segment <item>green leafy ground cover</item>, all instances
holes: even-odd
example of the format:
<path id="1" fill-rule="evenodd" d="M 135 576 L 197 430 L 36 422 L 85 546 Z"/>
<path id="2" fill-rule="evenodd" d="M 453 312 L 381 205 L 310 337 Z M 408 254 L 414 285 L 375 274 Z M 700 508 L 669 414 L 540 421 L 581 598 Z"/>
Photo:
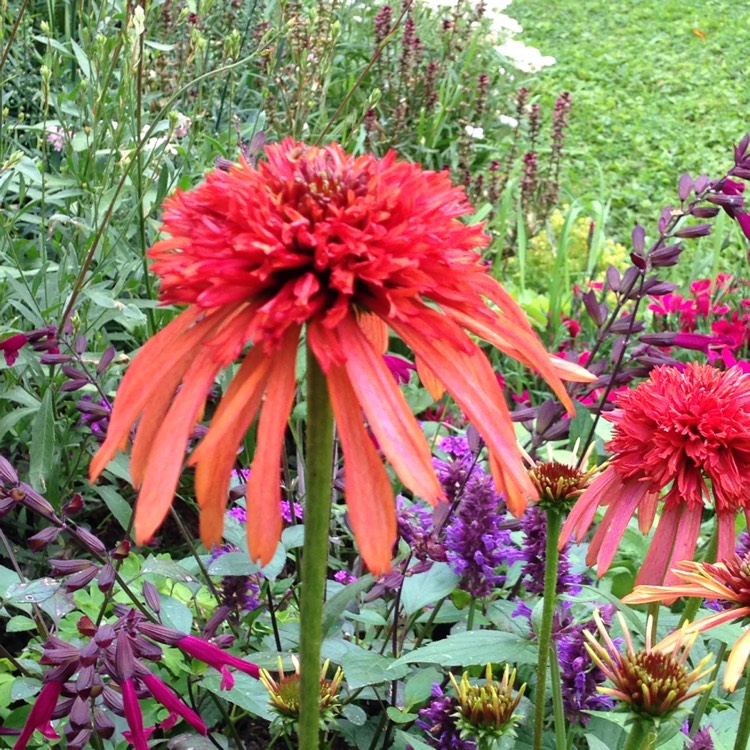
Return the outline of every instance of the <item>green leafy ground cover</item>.
<path id="1" fill-rule="evenodd" d="M 731 143 L 746 126 L 750 100 L 750 78 L 745 60 L 747 36 L 740 31 L 750 27 L 750 4 L 715 0 L 672 0 L 628 3 L 597 0 L 581 3 L 576 0 L 518 0 L 509 9 L 524 27 L 524 39 L 557 58 L 557 64 L 542 72 L 532 87 L 550 105 L 561 90 L 571 90 L 574 106 L 569 136 L 568 187 L 572 194 L 597 196 L 603 187 L 612 198 L 614 224 L 622 237 L 638 218 L 651 217 L 663 204 L 673 201 L 675 171 L 698 172 L 720 167 L 726 156 L 721 144 Z"/>

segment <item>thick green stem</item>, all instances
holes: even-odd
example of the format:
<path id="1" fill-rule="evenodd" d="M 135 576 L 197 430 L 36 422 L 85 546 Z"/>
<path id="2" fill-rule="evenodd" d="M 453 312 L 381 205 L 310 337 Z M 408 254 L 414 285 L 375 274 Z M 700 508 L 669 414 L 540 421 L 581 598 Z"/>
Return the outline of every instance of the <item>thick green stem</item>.
<path id="1" fill-rule="evenodd" d="M 547 524 L 547 534 L 545 558 L 545 573 L 543 607 L 541 630 L 539 637 L 539 647 L 535 701 L 535 715 L 533 745 L 533 750 L 542 750 L 544 727 L 547 671 L 551 647 L 551 640 L 555 607 L 557 595 L 557 584 L 559 557 L 558 546 L 561 524 L 561 514 L 549 510 L 546 514 Z M 552 688 L 560 691 L 560 684 L 555 685 L 553 680 Z M 562 730 L 564 737 L 564 726 Z"/>
<path id="2" fill-rule="evenodd" d="M 306 492 L 302 570 L 300 638 L 300 693 L 299 750 L 318 750 L 320 718 L 320 662 L 322 618 L 327 565 L 332 484 L 333 416 L 325 376 L 308 347 L 307 366 L 306 480 Z"/>
<path id="3" fill-rule="evenodd" d="M 654 742 L 654 728 L 652 722 L 644 719 L 635 719 L 632 726 L 630 733 L 622 750 L 652 750 Z"/>
<path id="4" fill-rule="evenodd" d="M 550 670 L 553 702 L 554 724 L 557 750 L 566 750 L 568 746 L 568 742 L 561 686 L 561 676 L 557 646 L 553 639 L 551 643 L 550 664 Z"/>
<path id="5" fill-rule="evenodd" d="M 748 741 L 750 738 L 750 662 L 746 669 L 746 678 L 745 693 L 742 706 L 740 718 L 736 740 L 734 746 L 734 750 L 746 750 L 748 746 Z"/>

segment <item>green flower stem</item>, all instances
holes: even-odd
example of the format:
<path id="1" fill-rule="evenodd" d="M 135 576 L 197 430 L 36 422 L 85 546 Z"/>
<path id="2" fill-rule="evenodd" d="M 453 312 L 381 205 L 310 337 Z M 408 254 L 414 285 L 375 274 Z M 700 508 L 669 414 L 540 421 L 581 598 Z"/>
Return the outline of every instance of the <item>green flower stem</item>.
<path id="1" fill-rule="evenodd" d="M 333 416 L 325 376 L 308 346 L 307 355 L 307 410 L 306 433 L 306 492 L 302 570 L 300 635 L 300 690 L 299 749 L 304 750 L 318 750 L 320 729 L 320 681 L 323 602 L 326 582 L 332 482 Z"/>
<path id="2" fill-rule="evenodd" d="M 622 750 L 651 750 L 654 745 L 654 735 L 652 722 L 648 720 L 635 718 L 630 733 Z"/>
<path id="3" fill-rule="evenodd" d="M 746 668 L 746 678 L 745 693 L 742 706 L 736 740 L 734 746 L 734 750 L 746 750 L 748 746 L 748 741 L 750 738 L 750 662 Z"/>
<path id="4" fill-rule="evenodd" d="M 537 679 L 535 699 L 535 714 L 533 744 L 533 750 L 542 750 L 544 727 L 547 671 L 551 647 L 551 640 L 555 607 L 557 595 L 557 583 L 559 559 L 558 546 L 562 517 L 557 511 L 546 511 L 547 533 L 545 557 L 545 573 L 543 607 L 537 668 Z M 561 691 L 559 680 L 556 685 L 553 678 L 551 689 Z M 556 736 L 564 735 L 564 723 L 562 729 L 556 728 Z"/>
<path id="5" fill-rule="evenodd" d="M 699 698 L 694 711 L 689 736 L 692 738 L 699 731 L 701 720 L 705 711 L 717 680 L 718 673 L 724 657 L 727 647 L 727 643 L 721 642 L 717 653 L 713 670 L 709 677 L 709 682 L 713 683 L 710 689 L 702 693 Z"/>
<path id="6" fill-rule="evenodd" d="M 552 687 L 553 708 L 554 716 L 554 725 L 556 740 L 556 747 L 560 750 L 566 750 L 568 746 L 568 742 L 561 686 L 561 677 L 557 646 L 553 639 L 551 642 L 550 665 L 550 671 Z"/>

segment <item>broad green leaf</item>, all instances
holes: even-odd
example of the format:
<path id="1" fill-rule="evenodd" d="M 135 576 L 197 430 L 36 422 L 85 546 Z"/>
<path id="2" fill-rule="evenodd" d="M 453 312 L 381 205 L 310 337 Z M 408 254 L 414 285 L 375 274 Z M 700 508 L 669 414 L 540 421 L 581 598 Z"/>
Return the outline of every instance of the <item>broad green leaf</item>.
<path id="1" fill-rule="evenodd" d="M 256 564 L 251 561 L 247 553 L 243 551 L 236 551 L 224 554 L 219 557 L 210 564 L 208 568 L 209 574 L 213 576 L 244 576 L 256 574 L 261 570 Z"/>
<path id="2" fill-rule="evenodd" d="M 455 574 L 447 563 L 437 562 L 428 571 L 405 577 L 402 592 L 401 600 L 404 611 L 408 614 L 413 614 L 424 607 L 435 603 L 447 596 L 454 590 L 459 581 L 459 577 Z"/>
<path id="3" fill-rule="evenodd" d="M 207 689 L 222 699 L 239 706 L 254 715 L 270 721 L 274 718 L 274 714 L 270 710 L 267 691 L 261 682 L 241 672 L 234 672 L 234 687 L 230 690 L 221 690 L 221 675 L 212 669 L 202 680 L 202 685 Z"/>
<path id="4" fill-rule="evenodd" d="M 404 664 L 397 668 L 391 668 L 393 659 L 372 651 L 368 651 L 359 647 L 342 656 L 341 664 L 349 688 L 353 690 L 369 685 L 379 684 L 403 677 L 409 672 L 409 666 Z"/>
<path id="5" fill-rule="evenodd" d="M 368 574 L 349 584 L 343 588 L 331 598 L 326 601 L 323 611 L 322 633 L 328 634 L 334 627 L 338 619 L 343 613 L 349 603 L 363 592 L 369 588 L 373 581 L 372 576 Z"/>
<path id="6" fill-rule="evenodd" d="M 452 666 L 465 667 L 490 663 L 535 664 L 537 659 L 535 646 L 524 639 L 510 633 L 485 630 L 481 631 L 468 631 L 452 635 L 442 640 L 434 642 L 403 655 L 393 663 L 392 669 L 416 662 L 439 664 L 443 666 Z"/>
<path id="7" fill-rule="evenodd" d="M 36 629 L 36 623 L 32 618 L 22 615 L 18 615 L 11 618 L 8 621 L 6 625 L 6 632 L 22 632 Z"/>
<path id="8" fill-rule="evenodd" d="M 193 617 L 191 610 L 182 603 L 171 597 L 160 593 L 161 607 L 161 619 L 164 625 L 187 634 L 191 632 Z"/>
<path id="9" fill-rule="evenodd" d="M 113 486 L 109 485 L 97 485 L 96 490 L 109 510 L 123 529 L 127 531 L 130 527 L 130 522 L 133 510 L 132 506 L 121 496 Z"/>

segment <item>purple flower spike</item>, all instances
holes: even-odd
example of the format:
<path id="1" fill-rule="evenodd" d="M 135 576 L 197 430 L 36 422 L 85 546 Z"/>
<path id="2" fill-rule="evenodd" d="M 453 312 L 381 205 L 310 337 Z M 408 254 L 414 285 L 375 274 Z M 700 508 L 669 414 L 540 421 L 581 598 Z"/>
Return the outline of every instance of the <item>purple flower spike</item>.
<path id="1" fill-rule="evenodd" d="M 27 746 L 30 739 L 36 728 L 48 739 L 59 739 L 58 735 L 52 729 L 50 722 L 63 686 L 63 680 L 47 680 L 44 685 L 32 708 L 19 738 L 13 746 L 13 750 L 24 750 Z"/>

